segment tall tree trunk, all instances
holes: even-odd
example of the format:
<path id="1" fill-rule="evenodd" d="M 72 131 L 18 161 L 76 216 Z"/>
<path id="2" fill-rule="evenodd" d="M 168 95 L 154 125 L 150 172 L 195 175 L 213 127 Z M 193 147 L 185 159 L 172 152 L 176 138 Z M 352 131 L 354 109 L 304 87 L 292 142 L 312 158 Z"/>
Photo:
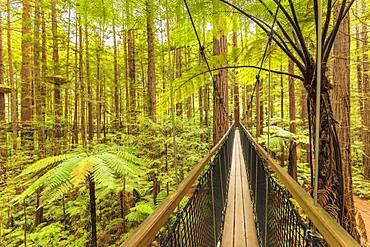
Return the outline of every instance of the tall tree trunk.
<path id="1" fill-rule="evenodd" d="M 18 113 L 17 92 L 17 87 L 15 79 L 14 81 L 13 60 L 12 50 L 11 25 L 10 0 L 7 0 L 7 39 L 8 61 L 9 82 L 9 86 L 13 87 L 12 88 L 11 97 L 11 111 L 12 133 L 12 145 L 14 150 L 17 150 L 18 124 Z"/>
<path id="2" fill-rule="evenodd" d="M 23 150 L 28 151 L 32 151 L 34 146 L 33 141 L 32 118 L 32 110 L 33 92 L 31 67 L 32 55 L 31 51 L 32 43 L 32 31 L 31 8 L 31 4 L 30 0 L 23 0 L 22 27 L 22 40 L 21 44 L 22 54 L 22 71 L 21 75 L 22 79 L 21 100 L 21 111 L 22 133 L 22 146 Z"/>
<path id="3" fill-rule="evenodd" d="M 80 86 L 81 102 L 80 116 L 81 126 L 81 136 L 83 148 L 87 146 L 86 129 L 86 104 L 85 87 L 85 83 L 83 73 L 83 35 L 82 26 L 81 22 L 79 22 L 79 82 Z M 79 21 L 81 21 L 80 17 Z"/>
<path id="4" fill-rule="evenodd" d="M 363 21 L 362 28 L 363 54 L 363 93 L 364 97 L 363 114 L 363 118 L 364 124 L 362 136 L 365 149 L 364 150 L 363 164 L 364 168 L 364 177 L 370 180 L 370 130 L 368 126 L 370 126 L 370 98 L 369 100 L 370 92 L 369 67 L 369 60 L 367 52 L 368 42 L 367 27 L 367 23 Z M 362 0 L 362 14 L 367 13 L 366 1 Z"/>
<path id="5" fill-rule="evenodd" d="M 233 72 L 234 86 L 234 118 L 235 124 L 238 128 L 239 127 L 240 121 L 240 114 L 239 95 L 239 87 L 237 79 L 237 71 L 236 68 Z M 233 33 L 233 48 L 236 49 L 237 47 L 237 33 L 235 30 Z M 235 57 L 234 61 L 236 65 L 237 63 L 237 57 Z"/>
<path id="6" fill-rule="evenodd" d="M 101 70 L 101 52 L 103 43 L 102 41 L 103 33 L 102 26 L 100 23 L 99 28 L 99 37 L 98 46 L 96 54 L 96 71 L 97 75 L 96 86 L 96 92 L 97 112 L 97 121 L 96 125 L 97 133 L 97 140 L 100 141 L 101 137 L 101 117 L 102 105 L 101 101 L 102 99 L 101 95 L 102 97 Z"/>
<path id="7" fill-rule="evenodd" d="M 154 26 L 154 18 L 153 14 L 154 10 L 154 6 L 153 0 L 146 0 L 147 8 L 147 27 L 148 59 L 148 115 L 155 123 L 156 119 L 156 79 L 155 72 L 155 55 L 154 50 L 155 38 L 153 30 Z"/>
<path id="8" fill-rule="evenodd" d="M 359 116 L 360 114 L 362 126 L 364 126 L 364 110 L 363 112 L 364 104 L 363 83 L 362 66 L 362 62 L 360 54 L 361 54 L 361 44 L 360 46 L 361 41 L 360 32 L 360 28 L 358 24 L 357 23 L 355 27 L 356 31 L 356 60 L 357 80 L 357 84 L 358 102 Z M 355 3 L 355 11 L 357 15 L 361 14 L 359 10 L 358 4 L 358 0 Z"/>
<path id="9" fill-rule="evenodd" d="M 119 101 L 119 91 L 118 72 L 118 61 L 117 46 L 116 29 L 115 25 L 115 21 L 113 20 L 112 28 L 113 32 L 113 40 L 114 60 L 114 105 L 115 119 L 114 121 L 115 129 L 118 130 L 120 129 L 120 120 Z"/>
<path id="10" fill-rule="evenodd" d="M 286 127 L 284 125 L 284 84 L 283 75 L 281 75 L 280 78 L 280 114 L 281 126 L 282 128 Z M 280 156 L 280 162 L 281 166 L 284 166 L 285 160 L 285 150 L 284 146 L 286 145 L 281 145 L 280 148 L 281 155 Z M 283 70 L 282 65 L 281 63 L 280 65 L 280 71 L 282 71 Z"/>
<path id="11" fill-rule="evenodd" d="M 40 23 L 40 4 L 39 0 L 35 0 L 35 15 L 34 38 L 34 82 L 36 90 L 35 94 L 36 110 L 36 114 L 38 125 L 38 139 L 37 137 L 38 143 L 38 150 L 40 159 L 45 158 L 46 154 L 45 153 L 45 146 L 43 133 L 44 129 L 43 103 L 42 102 L 43 83 L 40 79 L 41 70 L 40 65 L 40 43 L 39 39 Z M 40 204 L 40 194 L 41 190 L 39 190 L 37 194 L 36 207 L 35 224 L 38 225 L 43 222 L 43 207 L 39 208 Z"/>
<path id="12" fill-rule="evenodd" d="M 340 147 L 344 188 L 343 196 L 344 194 L 344 213 L 348 221 L 344 223 L 347 230 L 352 231 L 352 235 L 355 234 L 354 238 L 359 239 L 358 233 L 356 227 L 355 209 L 354 205 L 352 189 L 352 171 L 351 167 L 350 122 L 350 19 L 347 13 L 341 24 L 333 48 L 334 61 L 333 68 L 335 72 L 334 75 L 334 85 L 332 95 L 334 117 L 338 123 L 337 130 Z M 334 20 L 338 20 L 338 15 L 340 11 L 340 5 L 336 4 L 334 8 Z"/>
<path id="13" fill-rule="evenodd" d="M 5 175 L 4 176 L 5 178 L 6 174 L 6 165 L 5 167 L 7 156 L 7 143 L 6 122 L 5 101 L 5 92 L 0 92 L 0 173 Z M 0 3 L 0 86 L 4 86 L 4 70 L 3 49 L 3 41 L 2 43 L 3 37 L 2 14 L 2 6 Z"/>
<path id="14" fill-rule="evenodd" d="M 175 56 L 176 70 L 176 78 L 180 78 L 182 75 L 182 55 L 181 48 L 176 48 Z M 183 107 L 182 102 L 179 102 L 177 103 L 176 104 L 176 115 L 182 117 L 183 111 Z M 181 91 L 179 91 L 180 97 L 181 98 Z M 181 101 L 181 99 L 179 100 Z"/>
<path id="15" fill-rule="evenodd" d="M 261 100 L 262 96 L 263 83 L 263 79 L 259 79 L 256 86 L 256 137 L 258 137 L 262 135 L 263 133 L 263 101 Z"/>
<path id="16" fill-rule="evenodd" d="M 69 140 L 69 96 L 70 98 L 69 90 L 69 86 L 68 84 L 65 88 L 65 92 L 64 113 L 64 121 L 63 132 L 64 130 L 63 136 L 64 136 L 63 140 L 63 144 L 64 148 L 68 150 Z M 66 54 L 66 78 L 67 82 L 69 82 L 70 74 L 70 57 L 69 59 L 70 53 L 70 38 L 68 38 L 66 48 L 67 49 Z M 72 3 L 68 2 L 68 16 L 67 33 L 67 37 L 71 37 L 71 4 Z"/>
<path id="17" fill-rule="evenodd" d="M 61 91 L 61 87 L 59 83 L 55 83 L 54 88 L 54 112 L 55 116 L 54 133 L 55 141 L 53 146 L 54 150 L 54 155 L 59 155 L 61 150 L 61 139 L 63 135 L 61 123 L 62 112 Z M 51 0 L 52 12 L 52 25 L 53 47 L 53 64 L 54 76 L 59 76 L 59 50 L 58 43 L 57 16 L 56 10 L 57 4 L 57 0 Z"/>
<path id="18" fill-rule="evenodd" d="M 88 24 L 88 20 L 89 19 L 85 18 L 85 49 L 86 71 L 87 91 L 88 98 L 87 102 L 87 106 L 88 112 L 87 110 L 88 120 L 88 139 L 90 143 L 93 141 L 94 135 L 93 114 L 93 99 L 92 84 L 90 74 L 90 69 L 89 48 L 89 38 L 88 31 L 89 33 Z"/>
<path id="19" fill-rule="evenodd" d="M 289 131 L 293 133 L 296 133 L 296 117 L 295 96 L 295 83 L 293 78 L 289 76 L 288 81 L 289 79 L 289 121 L 290 119 L 289 127 Z M 294 139 L 293 138 L 290 142 L 289 155 L 289 162 L 288 169 L 289 173 L 293 179 L 297 180 L 297 147 L 296 143 Z M 288 69 L 289 73 L 294 74 L 294 65 L 293 61 L 289 60 L 289 62 Z"/>
<path id="20" fill-rule="evenodd" d="M 76 145 L 77 143 L 78 145 L 78 138 L 79 140 L 78 131 L 79 127 L 78 126 L 78 106 L 80 93 L 79 89 L 78 72 L 78 16 L 76 16 L 75 29 L 75 53 L 74 74 L 75 79 L 74 98 L 74 113 L 73 117 L 72 138 L 72 144 Z M 77 6 L 75 10 L 77 13 Z"/>
<path id="21" fill-rule="evenodd" d="M 130 101 L 130 124 L 129 128 L 131 133 L 132 132 L 136 117 L 136 80 L 135 59 L 135 40 L 134 31 L 135 30 L 131 29 L 128 32 L 128 57 L 129 77 L 129 81 Z"/>
<path id="22" fill-rule="evenodd" d="M 213 143 L 216 144 L 222 137 L 226 132 L 228 128 L 228 69 L 222 69 L 215 77 L 214 85 L 213 86 L 214 90 L 213 97 L 213 107 L 214 105 L 213 114 Z M 215 36 L 213 39 L 213 51 L 214 55 L 219 55 L 223 54 L 227 52 L 227 38 L 223 32 L 218 40 Z"/>

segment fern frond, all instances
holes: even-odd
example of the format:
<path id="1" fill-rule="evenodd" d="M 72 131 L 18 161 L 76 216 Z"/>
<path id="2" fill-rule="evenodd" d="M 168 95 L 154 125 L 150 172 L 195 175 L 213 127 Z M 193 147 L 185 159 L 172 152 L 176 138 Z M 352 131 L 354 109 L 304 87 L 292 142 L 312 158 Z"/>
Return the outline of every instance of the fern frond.
<path id="1" fill-rule="evenodd" d="M 116 185 L 114 176 L 111 171 L 112 171 L 106 164 L 104 161 L 97 157 L 95 157 L 95 164 L 92 175 L 95 182 L 96 183 L 106 188 L 110 189 L 114 189 Z"/>
<path id="2" fill-rule="evenodd" d="M 56 168 L 49 170 L 49 171 L 39 178 L 30 186 L 27 189 L 17 196 L 12 200 L 11 201 L 12 204 L 16 203 L 21 202 L 27 197 L 35 193 L 37 190 L 38 189 L 48 182 L 51 176 L 57 168 Z"/>
<path id="3" fill-rule="evenodd" d="M 91 156 L 87 157 L 78 162 L 74 169 L 71 173 L 71 182 L 75 185 L 77 185 L 81 183 L 82 182 L 84 182 L 87 177 L 92 171 L 94 167 L 96 160 L 94 156 Z"/>
<path id="4" fill-rule="evenodd" d="M 119 174 L 124 176 L 135 177 L 139 175 L 140 173 L 139 169 L 135 166 L 128 162 L 126 162 L 118 158 L 116 155 L 107 152 L 99 155 L 97 156 L 101 159 L 105 161 L 108 166 L 109 167 L 115 172 Z"/>
<path id="5" fill-rule="evenodd" d="M 80 161 L 84 159 L 87 156 L 83 155 L 79 155 L 81 156 L 74 157 L 63 162 L 55 169 L 50 178 L 50 179 L 47 184 L 43 193 L 47 196 L 48 193 L 53 193 L 58 190 L 58 188 L 67 184 L 70 186 L 72 185 L 70 181 L 72 172 Z"/>
<path id="6" fill-rule="evenodd" d="M 20 176 L 22 176 L 37 172 L 38 172 L 49 167 L 50 166 L 55 165 L 57 164 L 73 157 L 77 155 L 75 154 L 62 154 L 64 155 L 53 156 L 42 159 L 37 161 L 29 166 L 22 172 Z"/>
<path id="7" fill-rule="evenodd" d="M 120 146 L 114 146 L 107 151 L 110 153 L 111 153 L 124 160 L 134 164 L 139 165 L 143 163 L 143 160 L 134 155 L 134 150 L 131 148 L 124 147 Z"/>

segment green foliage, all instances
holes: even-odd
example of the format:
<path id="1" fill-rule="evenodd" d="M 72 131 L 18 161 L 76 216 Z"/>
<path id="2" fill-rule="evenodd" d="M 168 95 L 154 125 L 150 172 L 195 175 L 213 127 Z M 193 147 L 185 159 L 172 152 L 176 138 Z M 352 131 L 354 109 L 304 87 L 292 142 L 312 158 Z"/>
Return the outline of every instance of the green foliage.
<path id="1" fill-rule="evenodd" d="M 147 203 L 139 203 L 130 209 L 130 212 L 127 216 L 126 214 L 126 219 L 130 222 L 141 222 L 145 220 L 154 210 L 154 206 Z"/>
<path id="2" fill-rule="evenodd" d="M 116 146 L 97 145 L 96 148 L 88 152 L 81 150 L 77 150 L 70 154 L 46 158 L 36 162 L 24 171 L 20 176 L 27 176 L 31 179 L 37 176 L 38 178 L 21 194 L 12 201 L 17 202 L 23 201 L 27 197 L 34 193 L 42 187 L 42 195 L 45 201 L 49 203 L 59 198 L 69 190 L 77 187 L 86 180 L 88 176 L 91 176 L 97 185 L 110 189 L 122 188 L 117 182 L 114 175 L 126 176 L 130 178 L 135 178 L 139 177 L 141 173 L 137 166 L 142 161 L 134 155 L 132 149 Z"/>

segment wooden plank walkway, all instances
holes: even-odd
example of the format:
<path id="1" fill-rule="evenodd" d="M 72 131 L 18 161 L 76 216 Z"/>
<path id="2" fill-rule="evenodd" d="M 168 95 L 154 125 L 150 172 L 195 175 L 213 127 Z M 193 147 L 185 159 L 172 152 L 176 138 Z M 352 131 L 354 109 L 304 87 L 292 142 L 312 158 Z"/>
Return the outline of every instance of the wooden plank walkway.
<path id="1" fill-rule="evenodd" d="M 254 247 L 258 246 L 257 236 L 256 231 L 253 212 L 252 204 L 250 195 L 242 149 L 241 146 L 239 130 L 236 128 L 235 134 L 231 168 L 228 195 L 228 199 L 223 233 L 222 238 L 222 247 L 238 247 L 249 246 Z"/>

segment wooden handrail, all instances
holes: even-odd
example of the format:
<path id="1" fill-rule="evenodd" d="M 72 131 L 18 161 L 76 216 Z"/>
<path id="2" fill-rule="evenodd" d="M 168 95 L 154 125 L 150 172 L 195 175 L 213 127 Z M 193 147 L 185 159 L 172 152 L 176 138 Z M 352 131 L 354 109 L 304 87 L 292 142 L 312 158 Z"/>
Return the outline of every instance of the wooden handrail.
<path id="1" fill-rule="evenodd" d="M 243 125 L 241 125 L 249 140 L 256 150 L 260 157 L 267 165 L 270 168 L 274 171 L 280 181 L 286 188 L 304 211 L 315 227 L 322 235 L 329 245 L 335 247 L 355 247 L 361 245 L 339 224 L 319 205 L 315 205 L 312 197 L 272 158 L 268 154 L 264 148 L 256 142 L 256 141 L 246 129 Z"/>
<path id="2" fill-rule="evenodd" d="M 140 225 L 132 235 L 123 243 L 122 247 L 134 247 L 149 246 L 155 238 L 161 228 L 167 221 L 171 216 L 174 211 L 180 202 L 193 185 L 211 159 L 218 151 L 227 139 L 230 132 L 233 127 L 233 124 L 222 138 L 209 152 L 189 173 L 174 192 L 168 196 L 160 206 L 142 223 Z"/>

